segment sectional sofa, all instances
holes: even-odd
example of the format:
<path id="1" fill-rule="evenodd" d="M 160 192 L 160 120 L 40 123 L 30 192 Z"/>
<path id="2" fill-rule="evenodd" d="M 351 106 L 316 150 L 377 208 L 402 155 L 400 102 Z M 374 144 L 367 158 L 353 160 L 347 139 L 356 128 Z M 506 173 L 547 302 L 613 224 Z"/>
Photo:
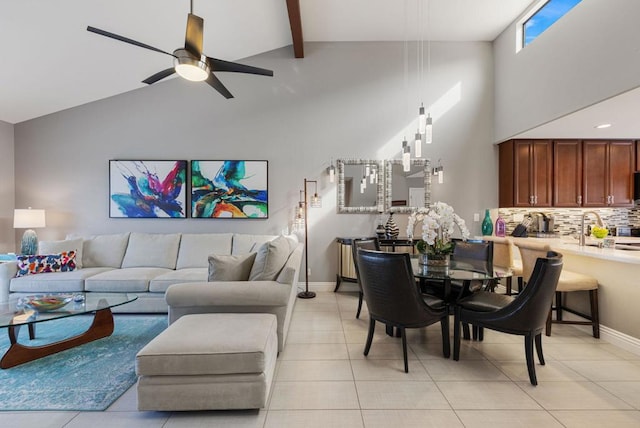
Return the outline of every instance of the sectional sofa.
<path id="1" fill-rule="evenodd" d="M 212 299 L 220 305 L 232 305 L 235 312 L 279 312 L 278 327 L 281 346 L 283 344 L 297 292 L 297 286 L 303 248 L 295 236 L 279 236 L 223 233 L 175 234 L 125 233 L 84 237 L 70 237 L 63 241 L 40 242 L 39 254 L 48 254 L 75 251 L 76 269 L 70 271 L 32 274 L 16 277 L 18 262 L 0 263 L 0 301 L 7 301 L 9 297 L 49 293 L 105 292 L 124 292 L 137 295 L 136 301 L 114 308 L 114 312 L 145 313 L 166 313 L 169 309 L 164 295 L 169 286 L 176 284 L 198 283 L 207 293 L 210 305 Z M 186 287 L 187 300 L 193 306 L 193 289 Z M 215 312 L 216 308 L 206 308 L 197 312 Z M 274 251 L 279 250 L 277 258 Z"/>

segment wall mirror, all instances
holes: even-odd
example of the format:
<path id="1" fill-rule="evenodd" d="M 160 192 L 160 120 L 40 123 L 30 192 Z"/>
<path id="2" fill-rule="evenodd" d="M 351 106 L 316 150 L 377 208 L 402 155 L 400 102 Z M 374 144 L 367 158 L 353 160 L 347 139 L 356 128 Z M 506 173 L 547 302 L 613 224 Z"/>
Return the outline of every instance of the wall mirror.
<path id="1" fill-rule="evenodd" d="M 337 194 L 338 202 L 338 213 L 377 213 L 383 211 L 384 207 L 383 192 L 384 179 L 383 168 L 383 162 L 378 160 L 358 159 L 337 159 L 338 179 L 338 190 Z M 363 185 L 363 180 L 366 181 Z"/>
<path id="2" fill-rule="evenodd" d="M 411 159 L 411 171 L 405 172 L 403 167 L 402 160 L 387 160 L 385 163 L 385 210 L 389 212 L 400 213 L 409 213 L 420 207 L 427 207 L 430 203 L 430 197 L 431 175 L 430 160 L 426 159 Z"/>

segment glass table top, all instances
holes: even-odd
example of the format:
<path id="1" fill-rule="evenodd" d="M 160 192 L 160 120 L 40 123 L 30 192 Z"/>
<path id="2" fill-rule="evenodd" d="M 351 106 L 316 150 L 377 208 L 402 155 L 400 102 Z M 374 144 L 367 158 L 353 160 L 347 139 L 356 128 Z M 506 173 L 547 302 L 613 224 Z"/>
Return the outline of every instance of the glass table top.
<path id="1" fill-rule="evenodd" d="M 52 293 L 10 297 L 9 301 L 0 303 L 0 327 L 6 327 L 46 321 L 84 314 L 92 313 L 96 311 L 122 305 L 136 300 L 138 296 L 133 294 L 119 293 L 91 293 Z M 54 302 L 62 299 L 70 301 L 59 308 L 47 310 L 48 307 L 55 307 Z M 39 307 L 41 309 L 33 309 Z M 51 297 L 56 299 L 49 299 Z"/>
<path id="2" fill-rule="evenodd" d="M 411 257 L 411 262 L 414 275 L 417 278 L 440 280 L 449 279 L 463 281 L 476 280 L 480 281 L 496 279 L 512 276 L 511 271 L 495 268 L 492 273 L 479 271 L 470 264 L 453 260 L 450 261 L 450 266 L 446 269 L 433 269 L 419 263 L 418 257 Z"/>

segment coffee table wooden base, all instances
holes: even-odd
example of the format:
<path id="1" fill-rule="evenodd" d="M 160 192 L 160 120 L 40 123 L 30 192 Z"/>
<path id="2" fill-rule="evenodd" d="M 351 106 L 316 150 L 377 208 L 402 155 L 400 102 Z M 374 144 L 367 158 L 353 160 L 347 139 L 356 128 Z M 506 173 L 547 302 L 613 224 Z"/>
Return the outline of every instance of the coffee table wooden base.
<path id="1" fill-rule="evenodd" d="M 92 324 L 85 332 L 76 336 L 60 341 L 45 345 L 31 347 L 17 343 L 17 339 L 20 325 L 12 326 L 7 327 L 11 345 L 0 361 L 0 368 L 5 369 L 9 368 L 72 348 L 95 340 L 109 336 L 114 332 L 114 321 L 112 312 L 110 308 L 96 310 Z M 31 331 L 31 323 L 29 327 Z"/>

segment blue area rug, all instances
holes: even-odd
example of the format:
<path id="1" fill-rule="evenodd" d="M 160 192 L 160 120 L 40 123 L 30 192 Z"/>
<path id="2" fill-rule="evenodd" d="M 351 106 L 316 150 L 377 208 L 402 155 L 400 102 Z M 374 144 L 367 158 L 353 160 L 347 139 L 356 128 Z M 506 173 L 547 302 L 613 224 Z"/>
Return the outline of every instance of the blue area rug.
<path id="1" fill-rule="evenodd" d="M 133 385 L 137 379 L 135 372 L 135 356 L 142 347 L 167 327 L 167 315 L 115 315 L 115 329 L 113 335 L 71 349 L 5 370 L 0 370 L 0 410 L 96 410 L 104 410 Z M 25 326 L 20 329 L 18 342 L 30 346 L 48 343 L 76 335 L 86 330 L 91 323 L 93 316 L 78 316 L 38 324 L 36 328 L 36 339 L 30 342 L 28 338 L 28 330 Z M 3 356 L 9 346 L 7 328 L 0 330 L 0 351 Z"/>

